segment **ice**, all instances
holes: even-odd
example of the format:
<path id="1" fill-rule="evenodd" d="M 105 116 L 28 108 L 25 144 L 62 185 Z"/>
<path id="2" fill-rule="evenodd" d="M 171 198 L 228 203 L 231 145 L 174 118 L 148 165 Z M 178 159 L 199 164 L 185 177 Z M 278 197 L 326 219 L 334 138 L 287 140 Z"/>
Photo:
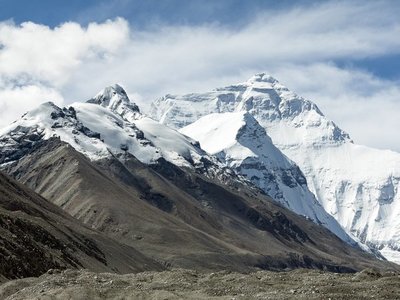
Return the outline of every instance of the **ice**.
<path id="1" fill-rule="evenodd" d="M 332 215 L 348 233 L 364 242 L 377 247 L 391 244 L 393 249 L 400 249 L 400 198 L 399 193 L 400 171 L 400 154 L 392 151 L 374 149 L 353 143 L 349 135 L 333 122 L 324 116 L 316 104 L 295 94 L 275 79 L 263 73 L 251 77 L 248 81 L 217 89 L 210 92 L 181 95 L 168 95 L 154 101 L 150 111 L 151 115 L 162 123 L 177 128 L 183 128 L 212 113 L 249 112 L 267 132 L 275 146 L 300 167 L 307 180 L 308 187 L 328 213 Z M 203 145 L 214 153 L 221 144 L 214 143 L 214 149 L 210 142 Z M 227 144 L 222 148 L 228 148 Z"/>

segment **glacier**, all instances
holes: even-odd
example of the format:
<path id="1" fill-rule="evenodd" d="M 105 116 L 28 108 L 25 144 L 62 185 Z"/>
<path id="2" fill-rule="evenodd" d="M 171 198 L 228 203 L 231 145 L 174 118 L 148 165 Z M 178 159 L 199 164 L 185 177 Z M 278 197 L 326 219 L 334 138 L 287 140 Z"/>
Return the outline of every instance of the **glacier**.
<path id="1" fill-rule="evenodd" d="M 387 150 L 379 150 L 355 144 L 347 133 L 341 129 L 332 121 L 325 117 L 316 104 L 295 94 L 274 78 L 264 73 L 259 73 L 244 82 L 202 93 L 193 93 L 185 95 L 167 95 L 154 101 L 148 114 L 160 122 L 201 139 L 201 133 L 191 134 L 190 125 L 208 115 L 213 114 L 246 112 L 253 116 L 271 138 L 274 145 L 299 166 L 306 178 L 308 187 L 325 210 L 339 222 L 346 232 L 366 245 L 380 251 L 387 259 L 400 263 L 400 197 L 398 192 L 400 179 L 400 153 Z M 224 149 L 232 150 L 229 145 L 225 145 Z M 211 153 L 215 150 L 210 146 Z"/>

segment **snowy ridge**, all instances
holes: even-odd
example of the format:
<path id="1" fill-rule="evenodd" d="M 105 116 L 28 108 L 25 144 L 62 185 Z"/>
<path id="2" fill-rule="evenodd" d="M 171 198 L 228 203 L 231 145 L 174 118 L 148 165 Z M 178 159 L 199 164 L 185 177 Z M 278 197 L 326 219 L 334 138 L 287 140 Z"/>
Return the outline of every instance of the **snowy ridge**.
<path id="1" fill-rule="evenodd" d="M 323 225 L 328 228 L 343 240 L 352 243 L 352 241 L 335 219 L 326 212 L 308 189 L 306 180 L 300 169 L 275 147 L 266 132 L 250 114 L 246 112 L 211 114 L 203 117 L 179 131 L 199 141 L 202 148 L 209 153 L 218 157 L 222 161 L 260 188 L 277 201 L 297 213 L 308 217 L 315 222 Z"/>
<path id="2" fill-rule="evenodd" d="M 100 134 L 89 129 L 83 123 L 77 119 L 76 110 L 72 107 L 62 109 L 51 102 L 47 102 L 42 104 L 35 109 L 27 113 L 19 120 L 0 130 L 0 145 L 2 156 L 0 163 L 7 163 L 17 159 L 24 155 L 24 150 L 31 147 L 37 142 L 43 139 L 45 140 L 57 135 L 64 141 L 70 144 L 80 152 L 88 156 L 92 159 L 100 159 L 108 156 L 109 154 L 107 147 L 100 139 Z"/>
<path id="3" fill-rule="evenodd" d="M 1 151 L 0 164 L 9 163 L 20 158 L 39 141 L 48 139 L 55 136 L 67 143 L 92 160 L 98 160 L 112 156 L 123 157 L 125 153 L 131 153 L 142 162 L 147 164 L 156 163 L 161 157 L 176 165 L 191 168 L 203 168 L 205 160 L 215 168 L 214 173 L 223 172 L 223 167 L 213 158 L 208 156 L 194 141 L 171 129 L 141 114 L 138 107 L 130 101 L 125 92 L 120 86 L 115 85 L 105 89 L 86 103 L 74 103 L 67 108 L 61 108 L 50 102 L 46 103 L 27 113 L 20 119 L 0 131 L 0 147 Z"/>
<path id="4" fill-rule="evenodd" d="M 275 125 L 282 136 L 284 144 L 295 146 L 305 141 L 316 145 L 321 144 L 351 141 L 349 135 L 343 131 L 331 121 L 327 120 L 315 104 L 293 93 L 275 79 L 263 73 L 255 75 L 245 82 L 217 89 L 211 92 L 189 94 L 180 96 L 176 95 L 167 95 L 153 102 L 150 111 L 151 116 L 162 123 L 174 128 L 181 128 L 192 123 L 203 116 L 213 113 L 240 111 L 249 111 L 263 127 L 267 128 L 268 133 L 276 143 L 270 131 Z M 291 126 L 282 126 L 282 121 L 289 121 Z"/>
<path id="5" fill-rule="evenodd" d="M 400 179 L 400 153 L 374 149 L 354 144 L 347 133 L 342 130 L 333 122 L 325 117 L 315 104 L 295 94 L 271 77 L 261 73 L 254 76 L 245 82 L 214 90 L 210 92 L 182 95 L 167 95 L 155 101 L 151 107 L 150 114 L 162 123 L 177 128 L 182 128 L 211 113 L 246 111 L 250 113 L 266 131 L 271 138 L 275 146 L 300 167 L 307 180 L 309 188 L 328 213 L 336 219 L 348 233 L 365 243 L 382 251 L 387 259 L 400 262 L 400 197 L 398 192 Z"/>

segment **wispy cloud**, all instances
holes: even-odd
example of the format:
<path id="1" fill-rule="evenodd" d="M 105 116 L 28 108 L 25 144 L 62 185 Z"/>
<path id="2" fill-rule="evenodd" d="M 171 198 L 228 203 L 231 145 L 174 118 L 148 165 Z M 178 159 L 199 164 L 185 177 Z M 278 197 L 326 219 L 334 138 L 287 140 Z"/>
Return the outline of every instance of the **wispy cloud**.
<path id="1" fill-rule="evenodd" d="M 380 147 L 388 147 L 400 150 L 400 142 L 395 138 L 393 128 L 400 125 L 396 114 L 400 97 L 396 82 L 380 79 L 361 70 L 339 68 L 334 62 L 341 59 L 354 60 L 400 53 L 400 25 L 398 21 L 400 6 L 393 5 L 389 7 L 387 2 L 329 2 L 322 5 L 316 5 L 271 13 L 262 11 L 244 27 L 234 29 L 212 24 L 197 26 L 160 26 L 138 32 L 122 19 L 111 20 L 101 24 L 91 23 L 86 28 L 76 23 L 65 23 L 55 28 L 29 23 L 19 25 L 7 23 L 0 24 L 0 98 L 3 109 L 0 113 L 0 126 L 8 121 L 3 117 L 15 114 L 6 108 L 12 107 L 15 100 L 8 92 L 18 90 L 18 99 L 26 99 L 17 105 L 22 110 L 29 109 L 39 101 L 63 97 L 66 103 L 89 98 L 94 92 L 111 83 L 119 82 L 131 93 L 136 93 L 144 106 L 153 99 L 166 93 L 179 93 L 208 90 L 215 87 L 245 80 L 255 72 L 267 71 L 294 90 L 312 99 L 359 142 Z M 386 134 L 373 133 L 381 114 L 384 119 L 379 126 Z M 35 86 L 43 92 L 35 94 L 23 89 L 27 86 Z M 367 113 L 367 109 L 375 109 L 375 117 Z"/>
<path id="2" fill-rule="evenodd" d="M 285 78 L 287 85 L 304 97 L 314 100 L 327 117 L 333 120 L 343 129 L 349 132 L 352 138 L 358 143 L 370 145 L 379 148 L 391 149 L 400 151 L 400 144 L 398 138 L 398 129 L 400 125 L 400 119 L 398 115 L 400 111 L 400 82 L 392 81 L 379 78 L 363 71 L 351 69 L 341 69 L 331 63 L 318 63 L 307 65 L 288 65 L 284 68 L 280 68 L 276 70 L 277 77 Z"/>

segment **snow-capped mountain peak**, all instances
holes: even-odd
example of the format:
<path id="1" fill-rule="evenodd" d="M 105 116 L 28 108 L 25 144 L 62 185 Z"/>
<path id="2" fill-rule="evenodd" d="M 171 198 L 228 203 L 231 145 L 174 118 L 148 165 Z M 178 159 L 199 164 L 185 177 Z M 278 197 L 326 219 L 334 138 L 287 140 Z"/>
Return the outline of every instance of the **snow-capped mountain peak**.
<path id="1" fill-rule="evenodd" d="M 307 186 L 307 181 L 297 165 L 291 161 L 279 150 L 273 144 L 271 139 L 263 128 L 251 114 L 245 111 L 238 112 L 212 113 L 179 130 L 184 134 L 200 142 L 200 146 L 209 153 L 216 156 L 231 168 L 264 191 L 278 202 L 299 214 L 303 215 L 328 228 L 343 240 L 351 243 L 353 242 L 333 217 L 328 214 L 318 202 Z"/>
<path id="2" fill-rule="evenodd" d="M 314 103 L 297 95 L 276 80 L 261 72 L 244 82 L 202 93 L 182 95 L 169 95 L 155 101 L 150 112 L 153 117 L 163 123 L 176 128 L 182 128 L 191 124 L 211 113 L 236 112 L 245 111 L 252 115 L 272 139 L 274 145 L 299 166 L 307 179 L 308 187 L 325 209 L 329 213 L 351 234 L 366 244 L 381 250 L 384 256 L 391 260 L 400 262 L 400 186 L 400 153 L 373 149 L 354 144 L 349 135 L 323 114 Z"/>
<path id="3" fill-rule="evenodd" d="M 87 101 L 89 103 L 97 104 L 109 109 L 117 113 L 122 117 L 128 120 L 128 121 L 132 121 L 140 117 L 141 115 L 139 108 L 135 103 L 130 100 L 125 90 L 118 84 L 114 84 L 105 88 L 101 91 L 93 98 Z"/>
<path id="4" fill-rule="evenodd" d="M 264 73 L 253 75 L 248 81 L 216 89 L 212 91 L 203 93 L 193 93 L 185 95 L 167 95 L 154 101 L 150 110 L 150 116 L 171 127 L 179 129 L 192 123 L 201 117 L 213 113 L 248 111 L 268 132 L 279 149 L 281 144 L 288 145 L 332 143 L 351 141 L 349 135 L 338 127 L 335 123 L 327 119 L 314 103 L 299 96 L 272 77 Z M 280 132 L 275 136 L 274 131 Z"/>
<path id="5" fill-rule="evenodd" d="M 123 103 L 125 104 L 130 103 L 130 100 L 126 92 L 120 85 L 116 84 L 106 87 L 98 93 L 91 99 L 87 101 L 90 103 L 95 103 L 107 108 L 114 109 Z"/>
<path id="6" fill-rule="evenodd" d="M 124 161 L 128 154 L 135 156 L 141 162 L 147 164 L 157 164 L 161 158 L 179 167 L 189 168 L 210 177 L 232 182 L 238 180 L 250 184 L 242 178 L 238 178 L 235 173 L 199 147 L 198 143 L 190 138 L 152 119 L 141 114 L 138 107 L 130 101 L 125 91 L 118 84 L 107 88 L 85 103 L 79 102 L 73 103 L 69 106 L 62 108 L 50 102 L 42 104 L 8 126 L 0 130 L 0 167 L 15 162 L 50 138 L 57 137 L 70 145 L 76 150 L 94 161 L 116 157 Z"/>

